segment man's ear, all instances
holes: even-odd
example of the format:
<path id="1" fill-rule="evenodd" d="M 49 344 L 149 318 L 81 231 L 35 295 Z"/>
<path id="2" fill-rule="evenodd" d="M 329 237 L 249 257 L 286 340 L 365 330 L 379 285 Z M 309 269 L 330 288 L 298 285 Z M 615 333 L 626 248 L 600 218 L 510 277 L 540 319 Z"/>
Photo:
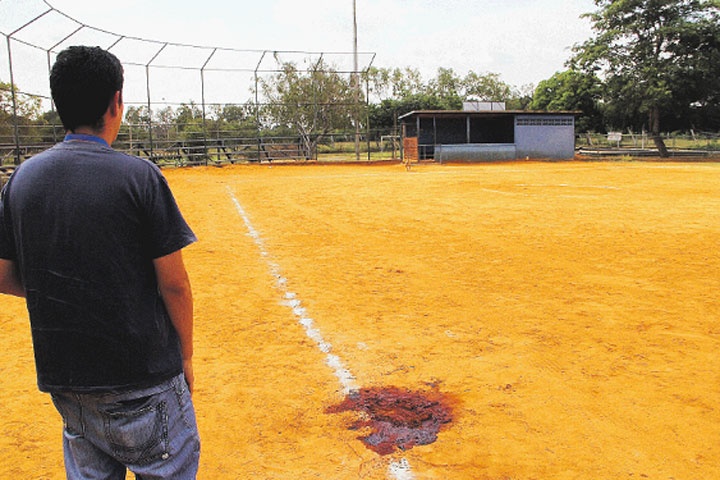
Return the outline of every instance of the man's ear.
<path id="1" fill-rule="evenodd" d="M 109 106 L 110 112 L 114 117 L 122 112 L 123 102 L 122 91 L 116 91 L 112 98 Z"/>

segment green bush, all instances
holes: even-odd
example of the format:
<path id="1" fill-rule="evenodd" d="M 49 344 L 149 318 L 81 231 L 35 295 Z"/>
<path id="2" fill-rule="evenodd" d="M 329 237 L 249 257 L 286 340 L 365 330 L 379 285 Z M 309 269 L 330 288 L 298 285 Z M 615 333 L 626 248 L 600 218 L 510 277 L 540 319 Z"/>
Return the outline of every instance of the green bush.
<path id="1" fill-rule="evenodd" d="M 702 149 L 709 151 L 717 152 L 720 151 L 720 140 L 713 140 L 715 141 L 708 142 L 708 144 Z"/>

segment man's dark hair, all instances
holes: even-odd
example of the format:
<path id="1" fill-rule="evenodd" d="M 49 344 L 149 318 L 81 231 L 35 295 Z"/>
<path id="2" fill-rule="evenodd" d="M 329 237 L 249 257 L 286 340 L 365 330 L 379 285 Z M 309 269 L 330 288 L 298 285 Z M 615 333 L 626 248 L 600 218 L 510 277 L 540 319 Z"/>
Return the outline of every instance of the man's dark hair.
<path id="1" fill-rule="evenodd" d="M 107 109 L 115 93 L 123 89 L 123 67 L 115 55 L 98 47 L 72 46 L 59 53 L 50 73 L 50 85 L 52 97 L 65 130 L 73 131 L 80 126 L 89 126 L 96 130 L 103 129 L 103 115 Z"/>

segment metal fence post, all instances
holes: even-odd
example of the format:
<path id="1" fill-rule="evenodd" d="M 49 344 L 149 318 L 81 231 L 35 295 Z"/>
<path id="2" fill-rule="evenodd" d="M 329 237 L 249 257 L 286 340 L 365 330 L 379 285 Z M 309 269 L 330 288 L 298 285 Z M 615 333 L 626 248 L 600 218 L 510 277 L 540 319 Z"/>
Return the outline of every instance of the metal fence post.
<path id="1" fill-rule="evenodd" d="M 21 163 L 20 147 L 19 122 L 16 88 L 14 80 L 11 40 L 14 35 L 41 18 L 53 10 L 52 7 L 23 25 L 6 36 L 7 44 L 9 67 L 10 85 L 13 109 L 14 138 L 15 142 L 15 164 L 18 165 Z"/>

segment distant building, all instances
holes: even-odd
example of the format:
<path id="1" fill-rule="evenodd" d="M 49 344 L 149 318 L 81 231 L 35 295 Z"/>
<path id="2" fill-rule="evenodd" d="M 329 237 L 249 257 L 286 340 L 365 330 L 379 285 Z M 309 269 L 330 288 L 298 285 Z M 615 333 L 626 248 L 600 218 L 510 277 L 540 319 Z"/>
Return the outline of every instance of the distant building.
<path id="1" fill-rule="evenodd" d="M 504 104 L 473 102 L 461 111 L 414 111 L 399 117 L 402 128 L 404 159 L 446 161 L 485 161 L 527 159 L 551 159 L 556 160 L 573 159 L 575 152 L 575 117 L 579 112 L 504 111 Z"/>

